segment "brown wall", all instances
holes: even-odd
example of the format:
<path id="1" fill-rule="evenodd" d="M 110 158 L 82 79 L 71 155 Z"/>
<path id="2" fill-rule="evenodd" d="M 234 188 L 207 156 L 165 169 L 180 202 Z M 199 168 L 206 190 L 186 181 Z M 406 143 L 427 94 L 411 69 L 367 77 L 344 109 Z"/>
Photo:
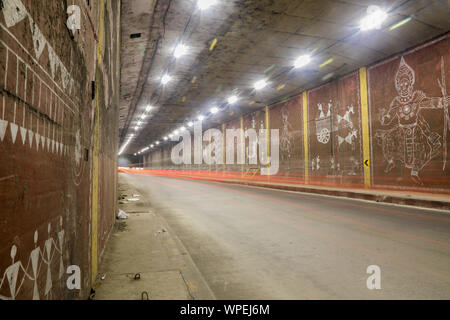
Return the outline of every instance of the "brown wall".
<path id="1" fill-rule="evenodd" d="M 289 101 L 277 104 L 270 108 L 269 117 L 270 129 L 279 129 L 280 143 L 280 156 L 279 160 L 280 166 L 278 174 L 279 176 L 295 178 L 300 181 L 304 181 L 304 155 L 302 109 L 302 99 L 298 97 L 289 100 Z"/>
<path id="2" fill-rule="evenodd" d="M 443 96 L 439 83 L 442 76 L 441 62 L 448 91 L 450 79 L 450 39 L 447 35 L 445 39 L 431 43 L 370 67 L 368 71 L 372 158 L 372 179 L 374 186 L 385 185 L 396 187 L 406 187 L 438 189 L 450 189 L 450 172 L 449 157 L 444 155 L 445 143 L 445 136 L 447 136 L 446 145 L 450 148 L 449 131 L 445 132 L 444 125 L 444 109 L 437 100 Z M 411 84 L 411 91 L 402 96 L 396 88 L 396 79 L 403 79 Z M 389 115 L 383 122 L 382 117 Z M 447 163 L 444 169 L 445 158 Z"/>
<path id="3" fill-rule="evenodd" d="M 308 122 L 309 126 L 310 174 L 310 181 L 314 183 L 349 184 L 358 185 L 363 183 L 363 177 L 361 137 L 360 98 L 359 76 L 357 72 L 341 79 L 312 90 L 308 92 Z"/>
<path id="4" fill-rule="evenodd" d="M 86 298 L 91 288 L 91 234 L 98 235 L 98 255 L 102 252 L 114 221 L 117 156 L 117 140 L 119 61 L 118 23 L 120 1 L 108 1 L 104 11 L 100 8 L 101 1 L 91 1 L 89 6 L 83 0 L 69 1 L 81 8 L 81 30 L 75 32 L 73 38 L 65 25 L 67 18 L 65 2 L 56 1 L 4 0 L 0 20 L 0 145 L 0 278 L 0 298 L 11 298 L 11 288 L 15 288 L 14 299 L 43 299 Z M 81 290 L 68 290 L 66 269 L 70 264 L 81 267 Z M 98 181 L 93 181 L 94 130 L 97 117 L 99 121 Z M 98 186 L 98 199 L 101 204 L 98 214 L 98 230 L 91 230 L 93 185 Z M 12 273 L 17 275 L 17 285 L 9 283 L 3 275 Z M 102 45 L 101 60 L 96 62 L 97 44 Z M 91 81 L 96 80 L 96 97 L 92 100 Z M 8 9 L 8 4 L 14 4 L 11 10 L 18 12 L 16 20 Z M 100 27 L 105 20 L 104 38 Z M 94 109 L 97 102 L 99 106 L 99 114 Z M 32 262 L 36 261 L 36 272 Z M 99 13 L 104 12 L 104 20 Z"/>
<path id="5" fill-rule="evenodd" d="M 448 33 L 438 39 L 388 59 L 306 92 L 307 114 L 303 114 L 303 93 L 284 102 L 269 106 L 269 117 L 270 129 L 278 129 L 280 137 L 280 163 L 278 175 L 269 178 L 273 181 L 305 183 L 306 167 L 308 172 L 309 183 L 337 186 L 388 188 L 432 192 L 450 192 L 450 150 L 445 154 L 445 145 L 450 148 L 450 131 L 444 129 L 446 102 L 438 81 L 449 84 L 450 66 L 450 37 Z M 261 109 L 243 116 L 243 129 L 265 127 L 265 110 Z M 247 156 L 247 165 L 226 165 L 222 170 L 235 172 L 235 177 L 239 177 L 243 169 L 245 173 L 250 167 Z M 412 84 L 410 91 L 406 90 L 403 99 L 396 87 L 396 80 L 404 80 Z M 367 92 L 361 88 L 361 73 L 367 69 Z M 226 128 L 240 128 L 240 117 L 225 124 Z M 363 143 L 363 125 L 368 127 L 367 145 Z M 304 120 L 308 123 L 306 145 L 304 139 Z M 187 167 L 192 170 L 205 169 L 205 165 Z M 363 108 L 367 108 L 368 117 L 363 119 Z M 305 167 L 305 152 L 308 148 L 308 159 Z M 363 105 L 364 96 L 368 97 L 367 105 Z M 363 170 L 368 159 L 369 170 Z M 221 166 L 213 166 L 212 170 L 220 170 Z M 243 178 L 256 178 L 249 174 Z"/>

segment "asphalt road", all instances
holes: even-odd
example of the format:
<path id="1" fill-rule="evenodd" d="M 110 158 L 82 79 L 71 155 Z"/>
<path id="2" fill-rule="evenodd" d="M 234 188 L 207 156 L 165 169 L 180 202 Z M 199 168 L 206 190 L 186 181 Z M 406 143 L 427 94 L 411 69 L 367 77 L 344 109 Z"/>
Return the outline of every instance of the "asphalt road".
<path id="1" fill-rule="evenodd" d="M 180 239 L 217 299 L 450 299 L 450 212 L 390 205 L 364 201 L 201 181 L 134 174 L 120 174 L 121 180 L 133 185 L 145 196 L 149 198 L 157 213 L 167 221 L 169 230 Z M 372 265 L 379 266 L 381 273 L 381 289 L 368 290 L 366 282 L 369 276 L 366 269 Z"/>

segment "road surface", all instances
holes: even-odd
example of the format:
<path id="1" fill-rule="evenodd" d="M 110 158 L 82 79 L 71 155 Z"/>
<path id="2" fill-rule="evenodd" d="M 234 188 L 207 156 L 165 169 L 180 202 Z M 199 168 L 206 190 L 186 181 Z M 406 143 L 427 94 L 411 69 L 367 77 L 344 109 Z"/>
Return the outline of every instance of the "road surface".
<path id="1" fill-rule="evenodd" d="M 157 213 L 167 221 L 169 230 L 180 239 L 216 297 L 220 299 L 450 299 L 450 212 L 391 205 L 365 201 L 194 180 L 136 174 L 120 174 L 121 181 L 134 185 L 142 194 L 150 200 Z M 367 286 L 367 268 L 374 265 L 380 268 L 380 289 L 369 290 Z"/>

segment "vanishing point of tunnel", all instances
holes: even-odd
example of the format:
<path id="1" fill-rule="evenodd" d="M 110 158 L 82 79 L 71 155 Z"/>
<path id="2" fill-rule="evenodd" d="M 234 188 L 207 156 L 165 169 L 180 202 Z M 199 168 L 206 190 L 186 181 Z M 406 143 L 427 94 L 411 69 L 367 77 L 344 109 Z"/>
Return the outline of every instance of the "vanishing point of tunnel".
<path id="1" fill-rule="evenodd" d="M 0 300 L 282 300 L 450 300 L 450 1 L 444 0 L 0 0 Z M 225 310 L 191 307 L 181 310 L 180 314 L 211 316 Z M 251 312 L 270 312 L 262 305 Z"/>

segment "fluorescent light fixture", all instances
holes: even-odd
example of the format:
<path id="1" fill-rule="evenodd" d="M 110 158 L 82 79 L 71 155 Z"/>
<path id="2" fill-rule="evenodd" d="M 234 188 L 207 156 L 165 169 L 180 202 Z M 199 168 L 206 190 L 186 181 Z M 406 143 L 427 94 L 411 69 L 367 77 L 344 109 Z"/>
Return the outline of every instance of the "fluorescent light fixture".
<path id="1" fill-rule="evenodd" d="M 158 145 L 161 143 L 158 141 L 156 141 L 155 144 Z"/>
<path id="2" fill-rule="evenodd" d="M 198 7 L 202 10 L 204 10 L 208 8 L 216 3 L 216 0 L 198 0 L 197 3 Z"/>
<path id="3" fill-rule="evenodd" d="M 174 135 L 173 134 L 169 134 L 169 136 L 171 139 Z"/>
<path id="4" fill-rule="evenodd" d="M 176 129 L 174 132 L 174 135 L 178 135 L 179 133 L 178 129 L 177 131 Z"/>
<path id="5" fill-rule="evenodd" d="M 164 74 L 161 79 L 161 83 L 164 85 L 165 85 L 171 81 L 172 77 L 170 75 L 166 74 Z"/>
<path id="6" fill-rule="evenodd" d="M 146 108 L 146 112 L 149 112 L 153 107 L 150 105 L 149 104 Z"/>
<path id="7" fill-rule="evenodd" d="M 389 31 L 391 31 L 407 23 L 412 20 L 412 17 L 409 17 L 393 25 L 389 28 Z"/>
<path id="8" fill-rule="evenodd" d="M 168 140 L 168 137 L 167 136 L 163 138 L 165 142 L 166 141 Z"/>
<path id="9" fill-rule="evenodd" d="M 174 52 L 174 57 L 178 59 L 179 58 L 187 53 L 188 49 L 188 47 L 183 44 L 178 44 L 175 49 Z"/>
<path id="10" fill-rule="evenodd" d="M 183 132 L 184 131 L 187 129 L 183 126 L 182 127 L 181 126 L 179 130 Z"/>
<path id="11" fill-rule="evenodd" d="M 267 86 L 267 82 L 264 80 L 260 80 L 258 81 L 254 84 L 254 88 L 257 90 L 260 90 Z"/>
<path id="12" fill-rule="evenodd" d="M 212 107 L 210 110 L 210 112 L 213 114 L 215 114 L 220 110 L 216 107 Z"/>
<path id="13" fill-rule="evenodd" d="M 154 148 L 154 145 L 152 144 L 149 146 L 152 148 Z"/>
<path id="14" fill-rule="evenodd" d="M 238 101 L 238 97 L 234 95 L 228 98 L 228 100 L 229 104 L 233 104 Z"/>
<path id="15" fill-rule="evenodd" d="M 138 131 L 139 129 L 139 127 L 137 125 L 134 129 L 136 130 L 134 131 Z"/>
<path id="16" fill-rule="evenodd" d="M 146 114 L 142 114 L 141 117 L 142 121 L 143 120 L 148 116 Z"/>
<path id="17" fill-rule="evenodd" d="M 199 115 L 198 118 L 199 121 L 203 121 L 204 120 L 204 116 L 203 115 Z"/>
<path id="18" fill-rule="evenodd" d="M 140 121 L 139 121 L 137 122 L 137 126 L 139 126 L 143 123 Z"/>
<path id="19" fill-rule="evenodd" d="M 118 154 L 120 156 L 124 151 L 130 142 L 131 142 L 132 138 L 131 136 L 125 143 L 120 150 Z"/>
<path id="20" fill-rule="evenodd" d="M 380 29 L 383 22 L 387 17 L 387 13 L 377 6 L 373 5 L 372 5 L 368 7 L 367 12 L 368 13 L 366 17 L 362 19 L 360 25 L 360 30 L 365 31 L 373 29 Z"/>
<path id="21" fill-rule="evenodd" d="M 134 157 L 135 156 L 138 154 L 134 153 Z"/>
<path id="22" fill-rule="evenodd" d="M 312 58 L 308 55 L 303 55 L 299 57 L 298 57 L 295 62 L 294 65 L 295 68 L 300 68 L 310 63 L 311 59 Z"/>
<path id="23" fill-rule="evenodd" d="M 194 124 L 191 120 L 188 124 L 189 127 L 192 127 Z"/>

